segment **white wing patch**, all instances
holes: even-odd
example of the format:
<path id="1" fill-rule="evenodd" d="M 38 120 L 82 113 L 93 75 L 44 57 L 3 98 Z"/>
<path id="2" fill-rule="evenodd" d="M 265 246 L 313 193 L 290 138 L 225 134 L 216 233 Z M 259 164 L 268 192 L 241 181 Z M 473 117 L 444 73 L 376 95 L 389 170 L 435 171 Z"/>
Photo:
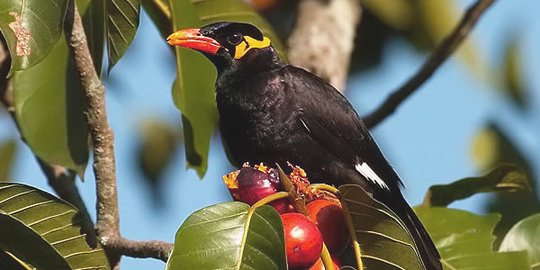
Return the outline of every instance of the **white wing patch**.
<path id="1" fill-rule="evenodd" d="M 355 165 L 355 169 L 367 179 L 371 181 L 376 184 L 382 188 L 389 189 L 385 182 L 373 171 L 367 163 L 363 162 L 361 164 L 357 164 Z"/>

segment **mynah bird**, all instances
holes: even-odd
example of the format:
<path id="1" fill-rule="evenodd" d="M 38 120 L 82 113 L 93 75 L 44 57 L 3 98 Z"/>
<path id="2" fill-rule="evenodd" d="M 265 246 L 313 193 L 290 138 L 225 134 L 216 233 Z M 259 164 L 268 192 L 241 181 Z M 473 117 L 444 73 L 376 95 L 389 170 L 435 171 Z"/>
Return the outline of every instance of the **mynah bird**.
<path id="1" fill-rule="evenodd" d="M 197 50 L 203 54 L 215 65 L 218 75 L 216 81 L 216 101 L 220 117 L 219 124 L 225 147 L 233 163 L 240 164 L 244 162 L 278 164 L 285 168 L 290 163 L 303 167 L 310 178 L 335 185 L 352 184 L 360 185 L 374 198 L 392 210 L 406 226 L 416 245 L 426 269 L 442 269 L 439 254 L 426 230 L 404 198 L 400 190 L 402 183 L 398 175 L 389 164 L 361 119 L 346 98 L 329 83 L 304 69 L 286 64 L 280 59 L 269 38 L 251 24 L 231 22 L 219 22 L 196 29 L 188 29 L 177 31 L 168 37 L 168 44 Z"/>

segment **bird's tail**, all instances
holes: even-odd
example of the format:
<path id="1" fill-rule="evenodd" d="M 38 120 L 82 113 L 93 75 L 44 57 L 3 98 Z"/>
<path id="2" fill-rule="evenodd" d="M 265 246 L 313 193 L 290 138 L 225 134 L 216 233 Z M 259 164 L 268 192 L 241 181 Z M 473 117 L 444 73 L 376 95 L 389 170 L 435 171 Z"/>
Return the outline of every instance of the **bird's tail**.
<path id="1" fill-rule="evenodd" d="M 427 270 L 443 270 L 442 265 L 440 260 L 440 256 L 431 238 L 427 232 L 423 225 L 407 202 L 403 198 L 403 202 L 397 203 L 397 207 L 402 210 L 397 213 L 405 224 L 409 231 L 419 251 L 421 258 L 425 265 Z"/>

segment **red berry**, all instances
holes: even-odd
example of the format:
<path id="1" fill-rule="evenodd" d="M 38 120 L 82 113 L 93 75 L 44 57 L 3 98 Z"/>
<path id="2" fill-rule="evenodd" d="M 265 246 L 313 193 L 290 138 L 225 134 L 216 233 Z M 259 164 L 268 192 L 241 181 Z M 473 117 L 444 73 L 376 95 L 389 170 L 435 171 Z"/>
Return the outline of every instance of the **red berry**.
<path id="1" fill-rule="evenodd" d="M 349 241 L 349 234 L 342 208 L 337 203 L 327 200 L 316 200 L 307 204 L 307 210 L 310 218 L 317 226 L 322 236 L 324 242 L 331 253 L 338 254 L 344 250 Z"/>
<path id="2" fill-rule="evenodd" d="M 296 213 L 287 213 L 281 215 L 285 236 L 285 242 L 287 258 L 289 269 L 304 269 L 308 268 L 314 264 L 320 256 L 323 244 L 321 235 L 315 224 L 302 214 Z"/>
<path id="3" fill-rule="evenodd" d="M 321 259 L 319 257 L 319 260 L 311 267 L 307 270 L 326 270 L 323 263 Z M 340 260 L 332 256 L 332 259 L 334 270 L 339 270 L 341 266 Z"/>

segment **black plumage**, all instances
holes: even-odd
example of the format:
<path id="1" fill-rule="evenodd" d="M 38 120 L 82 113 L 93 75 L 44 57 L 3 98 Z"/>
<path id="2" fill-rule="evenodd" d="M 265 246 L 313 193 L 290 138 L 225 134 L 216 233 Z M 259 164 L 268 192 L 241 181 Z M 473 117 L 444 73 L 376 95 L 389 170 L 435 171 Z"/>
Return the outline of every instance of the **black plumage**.
<path id="1" fill-rule="evenodd" d="M 204 53 L 215 65 L 218 71 L 218 77 L 216 83 L 216 99 L 220 117 L 220 129 L 225 146 L 231 159 L 238 164 L 245 162 L 257 163 L 264 162 L 269 164 L 277 163 L 284 167 L 290 162 L 305 169 L 311 179 L 316 182 L 325 182 L 336 185 L 351 183 L 360 185 L 376 199 L 386 205 L 400 217 L 412 235 L 427 269 L 442 269 L 436 248 L 420 222 L 401 194 L 400 187 L 401 180 L 388 163 L 362 121 L 346 98 L 332 86 L 317 76 L 300 68 L 284 64 L 271 46 L 249 50 L 239 59 L 235 59 L 235 52 L 238 47 L 238 36 L 248 36 L 259 40 L 263 40 L 263 35 L 255 27 L 248 24 L 230 23 L 219 23 L 200 28 L 200 34 L 215 40 L 222 46 L 215 54 Z"/>

